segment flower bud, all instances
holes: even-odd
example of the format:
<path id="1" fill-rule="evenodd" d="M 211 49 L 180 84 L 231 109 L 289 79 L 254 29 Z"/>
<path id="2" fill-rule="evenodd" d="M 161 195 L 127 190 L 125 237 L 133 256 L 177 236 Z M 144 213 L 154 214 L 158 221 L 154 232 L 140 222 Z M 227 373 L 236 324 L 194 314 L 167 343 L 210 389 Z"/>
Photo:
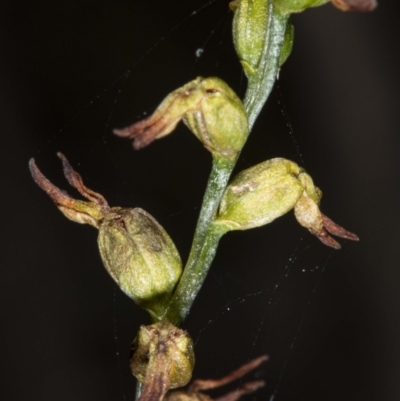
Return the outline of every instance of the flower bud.
<path id="1" fill-rule="evenodd" d="M 322 195 L 321 191 L 314 184 L 310 176 L 306 173 L 295 163 L 285 159 L 277 158 L 259 164 L 239 173 L 228 186 L 221 201 L 219 212 L 214 223 L 215 227 L 224 232 L 232 230 L 244 230 L 264 225 L 269 223 L 293 209 L 298 222 L 316 236 L 326 245 L 337 249 L 341 247 L 328 233 L 351 240 L 358 240 L 357 236 L 339 226 L 321 213 L 318 205 Z"/>
<path id="2" fill-rule="evenodd" d="M 230 6 L 235 11 L 233 23 L 233 33 L 234 45 L 245 73 L 249 77 L 256 73 L 263 49 L 266 38 L 268 23 L 269 0 L 240 0 L 231 3 Z"/>
<path id="3" fill-rule="evenodd" d="M 83 183 L 81 176 L 73 169 L 65 157 L 60 152 L 58 156 L 63 160 L 64 174 L 71 186 L 77 189 L 88 201 L 75 200 L 58 188 L 43 176 L 32 159 L 30 163 L 31 172 L 35 181 L 51 198 L 66 217 L 78 223 L 89 224 L 99 229 L 98 244 L 103 263 L 108 272 L 122 290 L 140 306 L 147 310 L 155 320 L 159 320 L 170 296 L 181 275 L 182 265 L 178 252 L 169 236 L 153 217 L 143 210 L 138 208 L 132 209 L 116 207 L 110 208 L 103 196 L 87 188 Z"/>
<path id="4" fill-rule="evenodd" d="M 143 385 L 143 390 L 139 401 L 157 400 L 161 401 L 166 392 L 170 389 L 184 386 L 190 381 L 194 365 L 194 360 L 193 341 L 186 331 L 181 330 L 167 321 L 163 321 L 147 326 L 141 326 L 138 334 L 132 345 L 132 354 L 130 362 L 131 370 L 133 374 Z"/>
<path id="5" fill-rule="evenodd" d="M 148 145 L 155 140 L 165 136 L 172 132 L 181 119 L 203 144 L 214 156 L 232 158 L 241 150 L 248 135 L 248 125 L 247 116 L 243 104 L 234 92 L 225 82 L 218 78 L 203 78 L 199 77 L 168 95 L 152 115 L 145 119 L 123 129 L 114 130 L 115 134 L 121 137 L 126 137 L 134 140 L 134 148 L 139 149 Z"/>

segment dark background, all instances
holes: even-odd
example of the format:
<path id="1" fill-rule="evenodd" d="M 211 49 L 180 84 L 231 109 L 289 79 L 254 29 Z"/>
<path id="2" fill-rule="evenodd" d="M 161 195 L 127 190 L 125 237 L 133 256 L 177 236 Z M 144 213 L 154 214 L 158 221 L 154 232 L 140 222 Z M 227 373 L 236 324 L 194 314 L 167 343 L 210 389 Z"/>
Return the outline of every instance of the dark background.
<path id="1" fill-rule="evenodd" d="M 186 259 L 211 159 L 185 127 L 141 152 L 134 152 L 128 142 L 113 137 L 110 130 L 133 122 L 150 112 L 167 93 L 199 75 L 219 75 L 242 95 L 246 84 L 232 48 L 230 30 L 231 16 L 225 0 L 217 0 L 208 6 L 202 1 L 109 0 L 21 1 L 0 1 L 1 215 L 1 400 L 22 400 L 133 400 L 134 382 L 127 367 L 130 343 L 140 324 L 147 323 L 147 316 L 119 291 L 100 264 L 94 228 L 69 223 L 35 185 L 28 172 L 28 159 L 33 156 L 44 173 L 57 185 L 68 190 L 56 152 L 62 150 L 84 178 L 88 186 L 102 193 L 112 206 L 140 206 L 155 216 L 170 234 Z M 304 166 L 324 192 L 323 212 L 361 237 L 360 243 L 345 243 L 341 251 L 330 251 L 298 225 L 290 213 L 267 227 L 230 234 L 222 240 L 217 259 L 185 326 L 196 340 L 196 377 L 220 377 L 253 357 L 267 352 L 271 359 L 257 373 L 267 381 L 267 387 L 248 399 L 265 400 L 275 393 L 276 401 L 325 400 L 400 400 L 400 350 L 399 187 L 399 40 L 395 2 L 385 2 L 372 14 L 345 14 L 328 5 L 294 17 L 296 32 L 294 52 L 280 73 L 279 90 L 274 92 L 258 120 L 238 166 L 238 170 L 275 156 L 291 158 Z M 282 113 L 282 98 L 294 132 L 292 134 Z M 198 48 L 205 49 L 199 59 L 195 54 Z"/>

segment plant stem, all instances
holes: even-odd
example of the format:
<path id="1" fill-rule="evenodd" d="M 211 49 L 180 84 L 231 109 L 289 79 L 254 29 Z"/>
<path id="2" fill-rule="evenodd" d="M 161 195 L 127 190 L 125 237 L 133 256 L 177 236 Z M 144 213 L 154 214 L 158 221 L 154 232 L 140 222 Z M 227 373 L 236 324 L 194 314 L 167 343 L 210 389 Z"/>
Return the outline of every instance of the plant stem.
<path id="1" fill-rule="evenodd" d="M 200 213 L 197 224 L 190 254 L 186 265 L 186 269 L 196 263 L 198 255 L 199 255 L 202 249 L 209 226 L 216 214 L 219 203 L 237 159 L 213 158 L 212 167 L 208 181 Z"/>
<path id="2" fill-rule="evenodd" d="M 218 243 L 223 233 L 217 229 L 209 228 L 203 241 L 203 245 L 194 263 L 186 267 L 178 286 L 171 304 L 167 312 L 166 318 L 175 325 L 179 326 L 187 315 L 207 275 L 210 266 L 216 254 Z"/>
<path id="3" fill-rule="evenodd" d="M 208 271 L 209 270 L 203 266 L 210 265 L 214 257 L 220 236 L 215 235 L 210 233 L 210 225 L 215 216 L 222 196 L 227 184 L 232 171 L 237 159 L 224 159 L 214 158 L 206 190 L 191 249 L 187 263 L 171 302 L 168 306 L 164 317 L 174 324 L 179 325 L 185 318 L 195 298 L 203 283 Z M 212 258 L 204 254 L 205 247 L 212 242 L 214 247 Z"/>
<path id="4" fill-rule="evenodd" d="M 206 277 L 217 250 L 218 243 L 223 233 L 217 231 L 212 225 L 214 219 L 223 194 L 233 169 L 237 161 L 237 157 L 228 161 L 215 158 L 205 194 L 189 258 L 179 283 L 172 299 L 166 310 L 164 317 L 176 325 L 180 325 L 187 315 Z M 273 87 L 279 68 L 279 60 L 287 23 L 288 17 L 279 15 L 273 8 L 272 1 L 269 1 L 270 14 L 267 22 L 268 28 L 264 47 L 257 72 L 254 76 L 250 77 L 244 103 L 248 117 L 250 131 L 253 126 Z"/>

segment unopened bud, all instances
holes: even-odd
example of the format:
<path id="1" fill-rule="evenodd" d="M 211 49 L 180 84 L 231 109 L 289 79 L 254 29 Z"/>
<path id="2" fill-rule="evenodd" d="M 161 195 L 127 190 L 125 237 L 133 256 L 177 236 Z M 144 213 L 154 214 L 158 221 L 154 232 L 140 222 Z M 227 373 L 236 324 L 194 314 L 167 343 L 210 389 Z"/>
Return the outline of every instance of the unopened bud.
<path id="1" fill-rule="evenodd" d="M 161 400 L 168 390 L 184 386 L 190 381 L 194 365 L 194 360 L 193 341 L 186 331 L 181 330 L 167 321 L 163 321 L 147 326 L 141 326 L 138 334 L 132 345 L 132 355 L 130 363 L 131 370 L 133 374 L 143 385 L 143 390 L 139 401 Z"/>
<path id="2" fill-rule="evenodd" d="M 219 212 L 213 224 L 222 231 L 244 230 L 264 225 L 269 223 L 293 209 L 298 222 L 316 236 L 326 245 L 337 249 L 341 247 L 328 233 L 351 240 L 358 240 L 357 236 L 334 223 L 320 212 L 319 203 L 323 193 L 314 184 L 310 176 L 295 163 L 285 159 L 277 158 L 259 164 L 239 173 L 228 186 L 221 201 Z"/>
<path id="3" fill-rule="evenodd" d="M 225 82 L 218 78 L 203 78 L 199 77 L 168 95 L 152 115 L 145 119 L 123 129 L 117 129 L 113 132 L 118 136 L 133 139 L 135 149 L 139 149 L 148 145 L 152 142 L 171 133 L 182 119 L 189 128 L 203 144 L 214 156 L 232 158 L 241 150 L 248 135 L 248 125 L 247 116 L 243 104 L 236 94 Z"/>
<path id="4" fill-rule="evenodd" d="M 256 73 L 264 46 L 266 38 L 268 26 L 268 18 L 269 0 L 240 0 L 231 3 L 230 6 L 234 11 L 233 32 L 234 45 L 245 73 L 249 77 Z"/>
<path id="5" fill-rule="evenodd" d="M 64 174 L 71 186 L 77 189 L 88 201 L 83 201 L 74 199 L 52 184 L 40 171 L 32 159 L 30 163 L 31 172 L 35 181 L 50 197 L 67 218 L 79 223 L 89 224 L 99 229 L 98 244 L 103 263 L 108 272 L 122 290 L 140 306 L 147 310 L 155 320 L 159 320 L 167 302 L 181 275 L 182 265 L 178 251 L 169 236 L 153 217 L 143 210 L 138 208 L 133 209 L 116 207 L 110 208 L 103 196 L 87 188 L 84 184 L 81 177 L 71 166 L 65 156 L 58 154 L 62 160 L 64 168 Z"/>

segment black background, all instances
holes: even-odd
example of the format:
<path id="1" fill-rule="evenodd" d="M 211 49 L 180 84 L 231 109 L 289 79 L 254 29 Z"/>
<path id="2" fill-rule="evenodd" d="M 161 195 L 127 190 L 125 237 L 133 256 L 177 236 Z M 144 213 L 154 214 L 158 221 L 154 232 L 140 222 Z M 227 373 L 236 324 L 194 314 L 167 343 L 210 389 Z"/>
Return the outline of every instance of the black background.
<path id="1" fill-rule="evenodd" d="M 101 265 L 93 228 L 71 223 L 63 217 L 31 180 L 26 163 L 33 156 L 42 170 L 57 186 L 67 189 L 55 151 L 63 151 L 91 188 L 102 193 L 111 205 L 140 206 L 155 216 L 171 235 L 186 259 L 211 159 L 186 128 L 140 152 L 134 152 L 128 142 L 113 137 L 110 129 L 131 123 L 152 110 L 167 93 L 199 75 L 219 75 L 242 95 L 246 84 L 232 48 L 230 32 L 231 15 L 224 0 L 219 0 L 202 10 L 203 1 L 108 0 L 34 1 L 0 2 L 1 200 L 1 386 L 1 400 L 133 400 L 134 384 L 127 366 L 130 343 L 140 324 L 147 323 L 147 316 L 116 288 Z M 222 240 L 216 262 L 185 325 L 197 341 L 195 377 L 220 377 L 253 357 L 267 352 L 271 358 L 258 373 L 268 384 L 253 399 L 268 399 L 276 391 L 275 400 L 400 400 L 399 308 L 400 304 L 399 241 L 399 76 L 400 66 L 395 1 L 383 3 L 371 14 L 345 14 L 328 5 L 294 17 L 296 32 L 294 52 L 280 73 L 279 88 L 295 132 L 291 136 L 275 90 L 258 120 L 237 170 L 275 156 L 291 158 L 304 166 L 324 192 L 322 208 L 327 215 L 362 238 L 359 244 L 345 243 L 341 251 L 330 251 L 298 225 L 291 213 L 268 226 L 246 232 L 232 233 Z M 195 54 L 198 48 L 205 48 L 200 59 Z"/>

